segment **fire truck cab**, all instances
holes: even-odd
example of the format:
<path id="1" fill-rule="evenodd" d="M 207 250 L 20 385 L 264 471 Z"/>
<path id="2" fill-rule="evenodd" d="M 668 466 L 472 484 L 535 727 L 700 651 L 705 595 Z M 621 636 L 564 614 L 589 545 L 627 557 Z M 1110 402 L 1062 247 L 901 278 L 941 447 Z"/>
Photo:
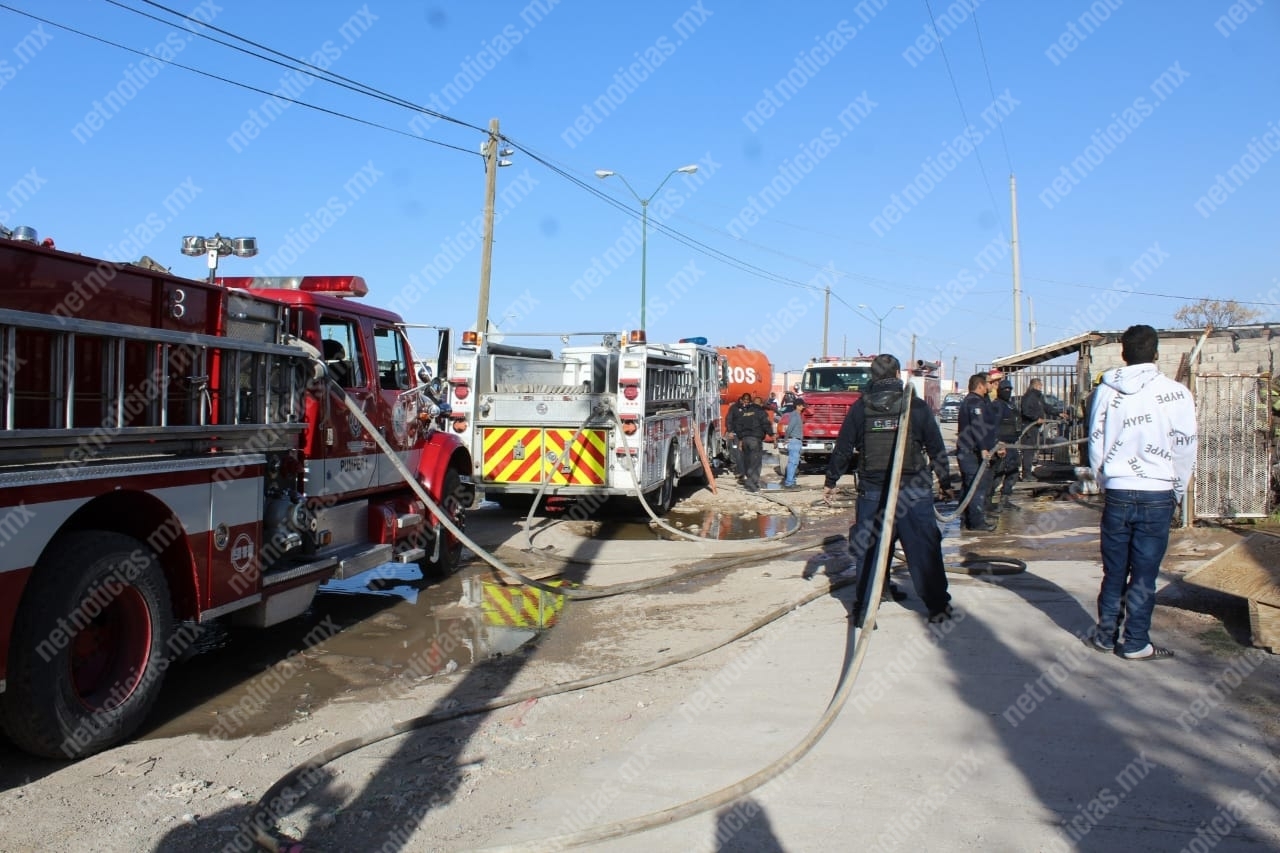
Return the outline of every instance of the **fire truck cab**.
<path id="1" fill-rule="evenodd" d="M 859 356 L 850 358 L 836 357 L 817 358 L 810 361 L 803 370 L 800 393 L 808 406 L 804 416 L 802 456 L 806 461 L 819 461 L 830 456 L 847 412 L 860 396 L 870 380 L 870 366 L 875 356 Z"/>
<path id="2" fill-rule="evenodd" d="M 152 269 L 67 253 L 0 233 L 0 556 L 0 724 L 13 743 L 33 753 L 60 758 L 78 758 L 125 740 L 140 726 L 155 702 L 165 671 L 194 642 L 199 624 L 222 617 L 258 627 L 275 624 L 306 611 L 320 584 L 396 560 L 452 568 L 461 547 L 396 472 L 349 404 L 359 411 L 456 523 L 471 501 L 470 456 L 454 434 L 438 430 L 398 316 L 362 303 L 366 284 L 357 276 L 195 281 Z"/>

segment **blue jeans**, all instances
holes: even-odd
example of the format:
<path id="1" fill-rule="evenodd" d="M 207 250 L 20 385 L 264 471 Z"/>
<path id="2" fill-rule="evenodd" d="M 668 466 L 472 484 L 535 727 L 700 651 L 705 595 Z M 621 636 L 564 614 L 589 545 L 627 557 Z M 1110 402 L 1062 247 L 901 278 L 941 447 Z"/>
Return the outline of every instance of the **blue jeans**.
<path id="1" fill-rule="evenodd" d="M 1100 531 L 1103 578 L 1098 599 L 1098 620 L 1096 636 L 1104 642 L 1119 642 L 1119 628 L 1123 621 L 1122 653 L 1140 652 L 1150 641 L 1149 632 L 1155 602 L 1155 584 L 1168 542 L 1175 501 L 1173 491 L 1106 490 Z"/>
<path id="2" fill-rule="evenodd" d="M 787 440 L 787 463 L 783 480 L 783 485 L 788 486 L 795 485 L 795 480 L 801 455 L 802 440 L 798 438 L 792 438 Z"/>
<path id="3" fill-rule="evenodd" d="M 900 488 L 893 534 L 895 539 L 902 543 L 914 588 L 931 615 L 944 610 L 950 601 L 941 550 L 941 533 L 935 517 L 932 485 L 904 485 Z M 885 492 L 872 490 L 874 486 L 868 485 L 861 491 L 857 500 L 857 519 L 849 534 L 850 552 L 855 564 L 859 566 L 857 597 L 860 607 L 865 609 L 867 600 L 878 600 L 878 595 L 869 595 L 867 590 L 877 550 L 884 511 Z M 857 624 L 862 624 L 862 610 L 854 612 Z"/>
<path id="4" fill-rule="evenodd" d="M 973 495 L 965 510 L 963 518 L 964 525 L 971 529 L 980 529 L 986 525 L 985 510 L 992 482 L 992 474 L 989 466 L 974 489 Z M 976 478 L 982 462 L 981 456 L 971 451 L 958 451 L 957 456 L 962 476 L 963 490 L 961 497 L 968 493 Z"/>

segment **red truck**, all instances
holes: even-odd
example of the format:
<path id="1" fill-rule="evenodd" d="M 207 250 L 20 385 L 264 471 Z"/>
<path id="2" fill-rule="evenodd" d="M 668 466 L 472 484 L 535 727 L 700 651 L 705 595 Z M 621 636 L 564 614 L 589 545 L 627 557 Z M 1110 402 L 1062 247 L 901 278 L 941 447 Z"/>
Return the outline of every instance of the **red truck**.
<path id="1" fill-rule="evenodd" d="M 802 457 L 805 461 L 814 462 L 823 461 L 829 457 L 848 410 L 859 397 L 870 380 L 870 366 L 875 356 L 839 357 L 814 358 L 804 368 L 800 383 L 800 394 L 808 405 L 804 418 Z"/>
<path id="2" fill-rule="evenodd" d="M 356 276 L 195 281 L 157 270 L 62 252 L 25 229 L 0 232 L 0 713 L 0 726 L 17 747 L 60 759 L 88 755 L 129 738 L 148 716 L 169 665 L 186 651 L 199 625 L 219 618 L 264 628 L 304 613 L 321 584 L 397 560 L 448 569 L 458 562 L 461 546 L 391 465 L 382 444 L 384 439 L 434 501 L 460 525 L 473 497 L 470 454 L 455 435 L 435 428 L 434 387 L 416 362 L 398 316 L 362 302 L 368 287 Z"/>

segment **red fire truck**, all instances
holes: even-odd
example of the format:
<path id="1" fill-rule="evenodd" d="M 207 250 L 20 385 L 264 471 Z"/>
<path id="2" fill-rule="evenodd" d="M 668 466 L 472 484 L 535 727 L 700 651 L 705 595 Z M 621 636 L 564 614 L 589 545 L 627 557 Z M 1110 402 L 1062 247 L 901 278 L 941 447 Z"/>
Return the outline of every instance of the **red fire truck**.
<path id="1" fill-rule="evenodd" d="M 875 356 L 839 357 L 814 358 L 805 366 L 801 380 L 801 393 L 807 405 L 804 419 L 802 457 L 808 461 L 818 461 L 830 456 L 840 429 L 848 410 L 861 395 L 870 378 L 870 366 Z"/>
<path id="2" fill-rule="evenodd" d="M 358 276 L 193 281 L 148 268 L 70 254 L 0 231 L 0 724 L 13 742 L 34 754 L 76 758 L 126 740 L 147 717 L 168 666 L 188 646 L 196 625 L 221 618 L 264 628 L 305 612 L 321 583 L 395 560 L 449 568 L 459 560 L 460 545 L 399 476 L 357 409 L 457 524 L 472 501 L 470 454 L 454 434 L 435 429 L 430 394 L 396 315 L 360 302 L 368 287 Z"/>

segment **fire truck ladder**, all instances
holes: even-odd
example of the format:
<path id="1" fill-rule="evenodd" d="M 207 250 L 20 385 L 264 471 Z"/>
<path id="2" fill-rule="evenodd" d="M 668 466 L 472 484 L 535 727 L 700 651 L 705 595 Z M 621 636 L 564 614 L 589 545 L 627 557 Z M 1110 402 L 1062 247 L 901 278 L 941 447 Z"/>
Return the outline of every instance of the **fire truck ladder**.
<path id="1" fill-rule="evenodd" d="M 67 448 L 92 442 L 95 459 L 159 452 L 184 453 L 237 450 L 250 445 L 255 452 L 292 446 L 303 427 L 304 391 L 310 374 L 300 351 L 284 345 L 0 309 L 0 462 L 64 461 Z M 282 426 L 265 447 L 262 425 Z"/>

